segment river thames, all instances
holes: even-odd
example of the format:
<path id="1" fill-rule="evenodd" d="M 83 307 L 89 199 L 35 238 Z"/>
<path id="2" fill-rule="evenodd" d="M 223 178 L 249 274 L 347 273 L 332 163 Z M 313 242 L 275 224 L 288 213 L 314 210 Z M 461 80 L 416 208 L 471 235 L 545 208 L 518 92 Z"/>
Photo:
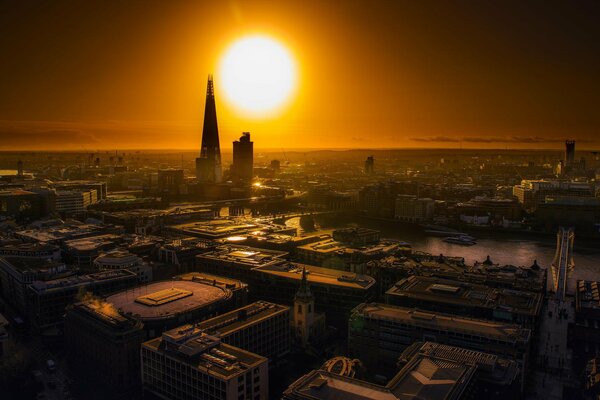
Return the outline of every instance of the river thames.
<path id="1" fill-rule="evenodd" d="M 418 228 L 409 226 L 382 224 L 377 221 L 368 221 L 361 220 L 359 226 L 380 230 L 383 238 L 397 239 L 410 243 L 414 251 L 422 251 L 437 255 L 442 254 L 448 256 L 464 257 L 466 263 L 470 265 L 477 261 L 483 261 L 489 255 L 494 263 L 522 266 L 530 266 L 536 260 L 541 267 L 549 268 L 554 257 L 556 246 L 556 236 L 552 235 L 535 236 L 531 235 L 501 233 L 497 234 L 487 232 L 483 233 L 467 232 L 477 238 L 477 245 L 467 246 L 447 243 L 440 237 L 427 236 Z M 578 240 L 576 234 L 574 245 L 574 255 L 575 269 L 573 275 L 573 279 L 600 280 L 600 243 L 588 241 Z M 298 226 L 298 219 L 287 221 L 288 225 Z M 357 224 L 352 224 L 348 226 L 357 226 Z"/>

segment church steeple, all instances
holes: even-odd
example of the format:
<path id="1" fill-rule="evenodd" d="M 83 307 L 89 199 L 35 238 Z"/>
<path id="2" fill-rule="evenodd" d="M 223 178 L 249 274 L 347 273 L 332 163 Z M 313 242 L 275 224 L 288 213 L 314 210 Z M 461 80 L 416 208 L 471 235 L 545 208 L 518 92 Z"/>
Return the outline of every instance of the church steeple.
<path id="1" fill-rule="evenodd" d="M 300 286 L 294 298 L 294 330 L 296 338 L 303 346 L 307 346 L 314 335 L 315 331 L 314 323 L 315 319 L 315 312 L 314 307 L 315 299 L 309 288 L 306 268 L 303 268 Z"/>
<path id="2" fill-rule="evenodd" d="M 302 273 L 302 277 L 300 286 L 295 296 L 295 301 L 298 300 L 308 301 L 314 298 L 313 297 L 313 296 L 308 285 L 307 278 L 307 272 L 305 267 L 304 266 Z"/>

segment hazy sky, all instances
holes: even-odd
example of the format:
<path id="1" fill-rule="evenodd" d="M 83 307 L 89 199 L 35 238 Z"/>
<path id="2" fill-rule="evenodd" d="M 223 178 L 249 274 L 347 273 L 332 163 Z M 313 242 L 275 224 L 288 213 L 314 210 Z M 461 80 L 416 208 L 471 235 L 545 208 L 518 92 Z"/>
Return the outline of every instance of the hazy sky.
<path id="1" fill-rule="evenodd" d="M 566 137 L 578 139 L 581 147 L 600 147 L 600 1 L 323 1 L 128 1 L 92 0 L 54 1 L 0 0 L 0 149 L 195 148 L 199 146 L 207 74 L 214 73 L 222 147 L 229 147 L 242 131 L 251 131 L 257 148 L 332 147 L 558 147 Z M 290 107 L 280 114 L 263 120 L 239 115 L 219 94 L 218 60 L 232 40 L 254 33 L 267 34 L 287 45 L 299 64 L 299 92 Z"/>

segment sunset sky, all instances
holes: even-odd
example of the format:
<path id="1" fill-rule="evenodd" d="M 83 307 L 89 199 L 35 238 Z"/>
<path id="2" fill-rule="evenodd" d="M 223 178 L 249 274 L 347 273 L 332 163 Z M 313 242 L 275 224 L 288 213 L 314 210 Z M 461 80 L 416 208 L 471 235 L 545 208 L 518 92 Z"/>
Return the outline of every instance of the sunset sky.
<path id="1" fill-rule="evenodd" d="M 0 1 L 0 149 L 193 149 L 199 147 L 207 76 L 213 72 L 222 148 L 229 148 L 242 131 L 251 131 L 256 148 L 377 148 L 410 147 L 558 148 L 565 138 L 576 138 L 582 147 L 600 149 L 600 2 L 470 1 L 130 1 L 82 0 L 54 1 Z M 252 116 L 240 113 L 220 92 L 218 69 L 220 58 L 233 41 L 255 33 L 272 37 L 288 49 L 298 66 L 297 90 L 288 105 L 273 115 Z"/>

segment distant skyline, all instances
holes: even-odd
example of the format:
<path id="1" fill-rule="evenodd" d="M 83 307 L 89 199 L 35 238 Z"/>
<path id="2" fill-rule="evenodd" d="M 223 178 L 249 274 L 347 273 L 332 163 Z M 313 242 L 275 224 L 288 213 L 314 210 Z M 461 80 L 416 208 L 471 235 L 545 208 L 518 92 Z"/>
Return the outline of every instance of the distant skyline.
<path id="1" fill-rule="evenodd" d="M 249 1 L 198 2 L 182 1 L 63 1 L 47 2 L 24 0 L 0 4 L 0 89 L 0 150 L 199 149 L 200 144 L 207 74 L 214 73 L 217 114 L 222 147 L 226 152 L 243 131 L 250 131 L 257 149 L 332 148 L 535 148 L 562 149 L 565 138 L 577 139 L 577 149 L 600 149 L 600 23 L 600 3 L 592 1 L 567 2 L 389 1 L 317 1 L 295 2 Z M 299 64 L 298 92 L 287 108 L 273 116 L 254 118 L 240 114 L 226 101 L 219 85 L 218 61 L 231 41 L 256 33 L 272 36 L 287 47 Z"/>

